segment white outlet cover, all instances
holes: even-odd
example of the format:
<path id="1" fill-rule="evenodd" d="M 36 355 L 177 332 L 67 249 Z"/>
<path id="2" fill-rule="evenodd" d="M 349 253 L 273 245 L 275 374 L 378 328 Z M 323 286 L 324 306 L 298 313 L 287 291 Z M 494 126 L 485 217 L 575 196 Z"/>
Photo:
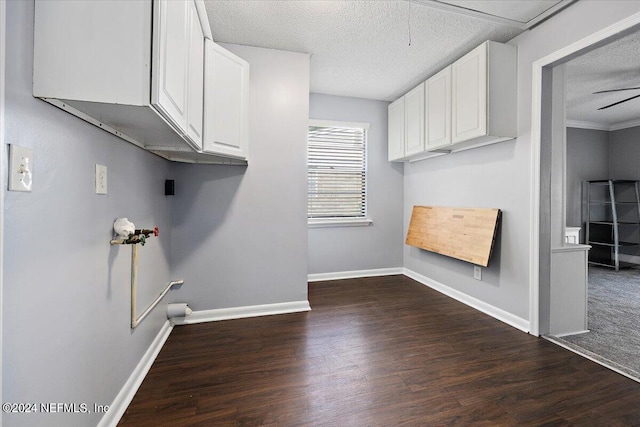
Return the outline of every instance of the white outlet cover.
<path id="1" fill-rule="evenodd" d="M 9 163 L 9 191 L 31 192 L 32 188 L 33 174 L 33 151 L 32 149 L 10 144 Z"/>
<path id="2" fill-rule="evenodd" d="M 474 279 L 478 280 L 482 280 L 482 270 L 480 266 L 474 266 Z"/>
<path id="3" fill-rule="evenodd" d="M 95 188 L 96 194 L 102 194 L 107 195 L 107 166 L 103 165 L 95 164 Z"/>

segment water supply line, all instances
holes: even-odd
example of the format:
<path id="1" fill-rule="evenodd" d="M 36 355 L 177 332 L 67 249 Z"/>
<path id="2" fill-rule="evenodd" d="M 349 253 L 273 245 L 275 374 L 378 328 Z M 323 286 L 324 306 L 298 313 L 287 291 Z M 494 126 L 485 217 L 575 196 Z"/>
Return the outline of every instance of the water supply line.
<path id="1" fill-rule="evenodd" d="M 127 218 L 118 218 L 114 223 L 114 231 L 118 234 L 116 238 L 110 241 L 110 245 L 132 245 L 131 276 L 131 329 L 135 329 L 139 324 L 157 305 L 173 286 L 184 284 L 184 280 L 175 280 L 170 282 L 158 296 L 142 313 L 138 318 L 136 309 L 137 301 L 137 288 L 138 252 L 139 244 L 144 246 L 147 240 L 151 235 L 155 236 L 159 236 L 159 230 L 157 226 L 152 229 L 135 229 L 134 223 L 129 222 Z"/>

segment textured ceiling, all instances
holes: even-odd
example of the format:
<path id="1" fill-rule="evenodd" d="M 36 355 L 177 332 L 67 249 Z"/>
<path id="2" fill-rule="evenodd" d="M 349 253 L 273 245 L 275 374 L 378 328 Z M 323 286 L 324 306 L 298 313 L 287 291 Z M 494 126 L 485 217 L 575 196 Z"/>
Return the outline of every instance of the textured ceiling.
<path id="1" fill-rule="evenodd" d="M 310 92 L 392 101 L 487 39 L 505 43 L 523 30 L 511 26 L 428 6 L 424 3 L 404 1 L 279 1 L 205 0 L 214 41 L 310 53 L 312 58 Z M 543 9 L 559 1 L 519 1 L 518 5 L 535 4 Z M 513 5 L 513 1 L 495 2 Z M 528 15 L 536 15 L 527 8 Z M 489 4 L 493 2 L 472 2 Z"/>
<path id="2" fill-rule="evenodd" d="M 522 26 L 505 23 L 509 19 L 523 23 L 535 21 L 542 12 L 556 8 L 558 3 L 571 4 L 570 0 L 379 0 L 369 1 L 359 0 L 204 0 L 215 41 L 309 53 L 311 57 L 311 92 L 392 101 L 487 39 L 505 42 L 522 32 Z M 594 91 L 640 85 L 640 32 L 620 39 L 567 63 L 567 116 L 569 120 L 589 122 L 607 127 L 640 119 L 640 98 L 602 111 L 598 108 L 634 95 L 640 95 L 640 90 L 594 95 Z M 495 15 L 503 19 L 492 20 Z"/>
<path id="3" fill-rule="evenodd" d="M 567 89 L 567 119 L 612 127 L 628 122 L 640 120 L 640 98 L 635 99 L 599 112 L 599 108 L 636 95 L 640 95 L 640 90 L 634 90 L 601 94 L 592 94 L 597 91 L 629 87 L 640 87 L 640 32 L 636 32 L 597 49 L 591 51 L 571 61 L 566 64 Z"/>
<path id="4" fill-rule="evenodd" d="M 258 0 L 204 0 L 215 41 L 308 53 L 312 56 L 310 92 L 392 101 L 455 60 L 485 40 L 506 42 L 521 32 L 519 28 L 477 13 L 471 15 L 440 7 L 443 3 L 448 7 L 457 6 L 525 23 L 533 20 L 541 13 L 555 6 L 558 0 L 413 0 L 334 1 Z M 608 127 L 640 119 L 640 98 L 602 111 L 598 108 L 634 95 L 640 95 L 640 90 L 594 95 L 594 91 L 640 85 L 640 32 L 625 37 L 586 54 L 567 63 L 567 119 L 588 122 Z"/>

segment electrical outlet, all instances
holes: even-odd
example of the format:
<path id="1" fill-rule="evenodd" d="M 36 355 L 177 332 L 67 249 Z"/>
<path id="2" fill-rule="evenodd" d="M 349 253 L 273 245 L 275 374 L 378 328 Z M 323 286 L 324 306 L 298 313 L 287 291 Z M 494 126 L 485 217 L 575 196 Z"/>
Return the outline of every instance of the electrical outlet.
<path id="1" fill-rule="evenodd" d="M 32 172 L 33 164 L 33 150 L 31 149 L 12 144 L 10 145 L 9 162 L 9 190 L 12 191 L 31 192 L 33 176 Z"/>
<path id="2" fill-rule="evenodd" d="M 95 188 L 96 194 L 107 194 L 107 166 L 96 164 L 95 167 Z"/>
<path id="3" fill-rule="evenodd" d="M 480 266 L 474 266 L 474 279 L 482 281 L 482 271 Z"/>

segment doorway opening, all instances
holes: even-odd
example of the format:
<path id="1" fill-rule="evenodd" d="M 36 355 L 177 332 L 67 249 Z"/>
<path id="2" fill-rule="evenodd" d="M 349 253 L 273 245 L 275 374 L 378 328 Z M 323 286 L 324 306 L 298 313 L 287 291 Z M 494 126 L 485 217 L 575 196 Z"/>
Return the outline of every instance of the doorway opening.
<path id="1" fill-rule="evenodd" d="M 634 366 L 640 346 L 640 277 L 640 271 L 624 270 L 614 277 L 615 269 L 607 270 L 587 261 L 587 249 L 595 247 L 594 224 L 589 222 L 589 200 L 583 196 L 589 193 L 589 184 L 580 184 L 580 191 L 575 192 L 575 170 L 576 156 L 588 163 L 594 160 L 593 156 L 577 154 L 572 140 L 577 136 L 584 138 L 584 123 L 566 122 L 566 110 L 574 107 L 571 95 L 567 104 L 567 79 L 571 77 L 571 67 L 596 55 L 599 49 L 613 49 L 639 37 L 640 13 L 533 63 L 533 108 L 532 141 L 534 165 L 532 252 L 534 257 L 531 274 L 532 279 L 531 317 L 532 331 L 640 382 L 640 366 Z M 587 176 L 585 181 L 601 181 L 607 187 L 610 179 L 630 181 L 640 180 L 640 171 L 636 176 L 613 170 L 609 138 L 607 134 L 605 170 L 596 177 Z M 628 316 L 630 326 L 620 320 L 621 302 L 633 304 L 628 294 L 634 287 L 639 306 Z M 640 249 L 640 197 L 635 205 L 625 200 L 628 216 L 635 206 L 638 245 Z M 566 243 L 571 225 L 580 229 L 576 244 Z M 629 132 L 636 132 L 640 138 L 640 121 L 628 124 Z M 596 250 L 600 255 L 613 252 L 611 247 L 601 246 Z M 570 317 L 577 314 L 584 322 L 583 328 Z M 622 339 L 626 347 L 615 341 L 630 331 L 634 332 Z M 640 86 L 640 66 L 636 71 L 637 86 Z M 601 205 L 611 211 L 611 199 Z M 615 284 L 634 282 L 623 289 Z M 589 225 L 592 238 L 588 240 L 586 233 Z M 606 132 L 621 132 L 620 127 Z M 563 334 L 564 324 L 571 324 Z M 570 259 L 567 254 L 578 253 Z M 640 117 L 638 106 L 635 118 Z M 614 350 L 607 354 L 603 349 Z M 626 86 L 626 82 L 621 82 L 620 87 Z M 574 284 L 566 287 L 567 281 Z"/>

